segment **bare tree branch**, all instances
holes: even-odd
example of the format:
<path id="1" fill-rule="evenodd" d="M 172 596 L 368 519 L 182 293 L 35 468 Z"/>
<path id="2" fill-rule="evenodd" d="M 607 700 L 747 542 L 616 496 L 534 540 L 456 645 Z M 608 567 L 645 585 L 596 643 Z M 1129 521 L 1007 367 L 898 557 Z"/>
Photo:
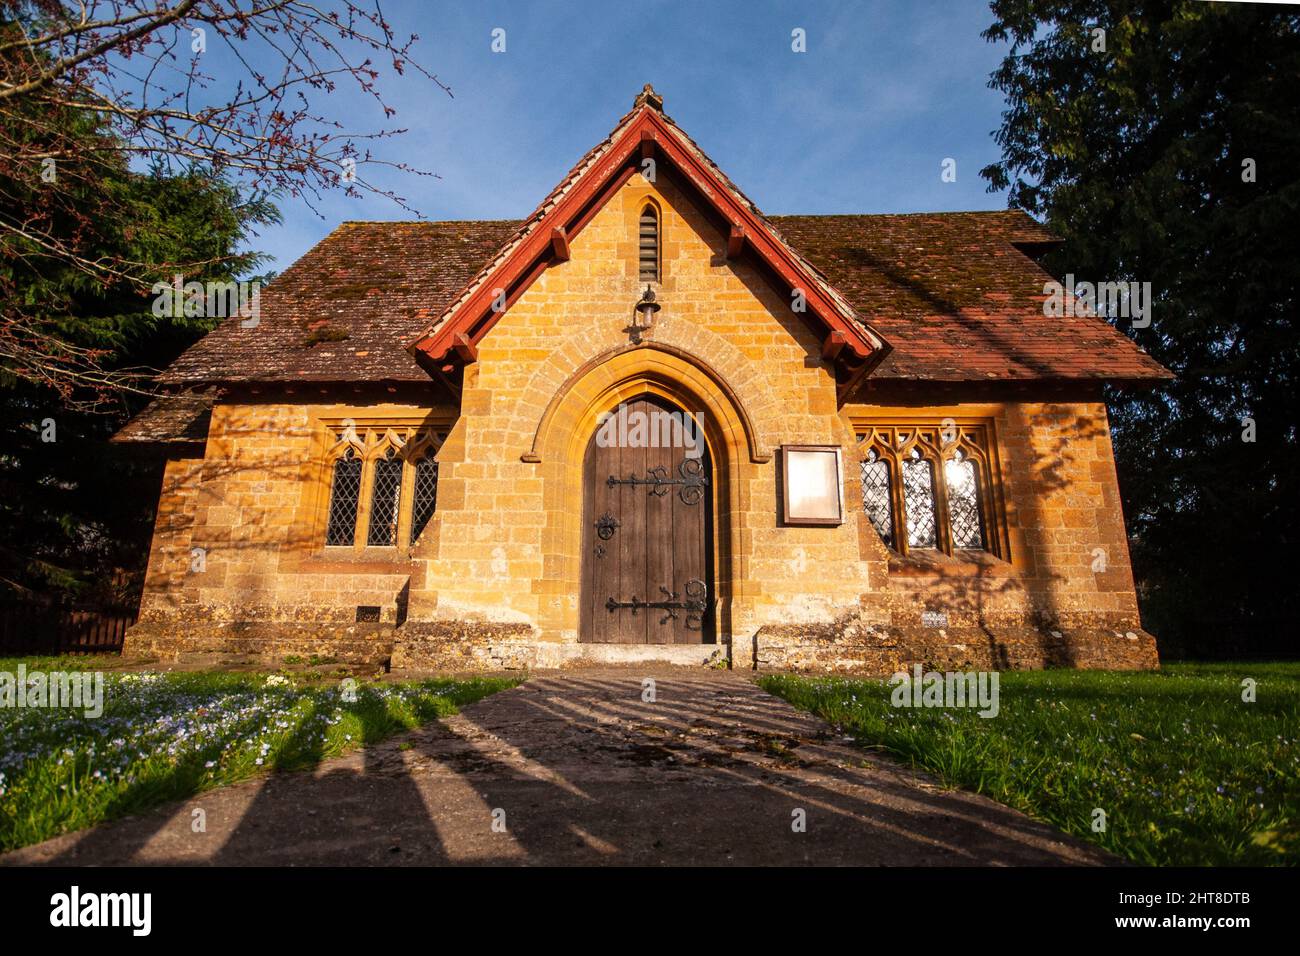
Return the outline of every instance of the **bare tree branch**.
<path id="1" fill-rule="evenodd" d="M 331 115 L 346 84 L 372 102 L 385 122 L 396 113 L 379 90 L 383 75 L 414 75 L 450 96 L 452 91 L 411 55 L 418 36 L 399 41 L 376 0 L 338 0 L 331 4 L 287 0 L 0 0 L 0 371 L 50 385 L 66 393 L 118 387 L 118 378 L 98 365 L 104 356 L 72 345 L 57 332 L 66 302 L 20 295 L 21 277 L 61 264 L 82 283 L 146 291 L 162 267 L 191 275 L 218 262 L 157 263 L 103 255 L 92 246 L 97 225 L 124 217 L 108 184 L 132 170 L 151 169 L 170 176 L 203 168 L 255 194 L 287 194 L 312 207 L 325 192 L 380 195 L 413 213 L 405 199 L 366 172 L 367 167 L 433 175 L 377 154 L 379 142 L 405 132 L 400 128 L 354 129 L 351 116 Z M 120 386 L 136 387 L 129 374 Z"/>

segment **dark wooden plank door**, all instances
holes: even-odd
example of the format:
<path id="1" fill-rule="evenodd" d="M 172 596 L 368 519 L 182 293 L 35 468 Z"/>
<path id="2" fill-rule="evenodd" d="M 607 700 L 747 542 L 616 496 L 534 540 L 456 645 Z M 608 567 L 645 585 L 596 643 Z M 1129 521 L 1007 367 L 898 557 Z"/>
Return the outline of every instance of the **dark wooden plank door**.
<path id="1" fill-rule="evenodd" d="M 584 464 L 584 542 L 581 641 L 604 643 L 713 643 L 714 604 L 712 562 L 712 466 L 701 434 L 694 453 L 678 428 L 661 427 L 663 414 L 683 415 L 681 411 L 646 395 L 624 404 L 622 413 L 634 423 L 639 415 L 656 425 L 648 429 L 613 430 L 622 441 L 599 442 L 600 430 L 590 438 Z"/>

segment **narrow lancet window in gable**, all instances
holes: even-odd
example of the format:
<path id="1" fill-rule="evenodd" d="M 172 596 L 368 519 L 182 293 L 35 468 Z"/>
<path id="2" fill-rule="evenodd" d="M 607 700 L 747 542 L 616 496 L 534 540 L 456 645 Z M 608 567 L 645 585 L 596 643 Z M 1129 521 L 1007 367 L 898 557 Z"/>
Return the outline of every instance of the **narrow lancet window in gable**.
<path id="1" fill-rule="evenodd" d="M 642 211 L 639 222 L 639 279 L 643 282 L 660 282 L 660 226 L 658 214 L 654 206 L 647 204 Z"/>

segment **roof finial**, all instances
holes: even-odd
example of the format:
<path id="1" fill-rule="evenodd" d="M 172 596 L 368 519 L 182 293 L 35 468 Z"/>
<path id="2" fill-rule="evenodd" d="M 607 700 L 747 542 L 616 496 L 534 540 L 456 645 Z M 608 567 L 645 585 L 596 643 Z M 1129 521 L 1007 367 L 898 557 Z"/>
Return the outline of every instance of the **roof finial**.
<path id="1" fill-rule="evenodd" d="M 650 83 L 646 83 L 641 91 L 634 100 L 634 109 L 644 105 L 648 105 L 652 108 L 657 110 L 662 111 L 664 102 L 663 97 L 658 94 Z"/>

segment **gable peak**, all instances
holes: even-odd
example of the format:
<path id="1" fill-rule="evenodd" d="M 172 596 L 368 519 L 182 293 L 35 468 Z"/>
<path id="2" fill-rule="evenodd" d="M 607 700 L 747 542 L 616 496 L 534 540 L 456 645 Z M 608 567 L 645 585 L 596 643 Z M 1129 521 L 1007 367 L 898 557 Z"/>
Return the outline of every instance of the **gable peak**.
<path id="1" fill-rule="evenodd" d="M 658 111 L 662 112 L 664 103 L 663 97 L 656 92 L 650 83 L 646 83 L 639 94 L 634 98 L 633 109 L 646 105 Z"/>

